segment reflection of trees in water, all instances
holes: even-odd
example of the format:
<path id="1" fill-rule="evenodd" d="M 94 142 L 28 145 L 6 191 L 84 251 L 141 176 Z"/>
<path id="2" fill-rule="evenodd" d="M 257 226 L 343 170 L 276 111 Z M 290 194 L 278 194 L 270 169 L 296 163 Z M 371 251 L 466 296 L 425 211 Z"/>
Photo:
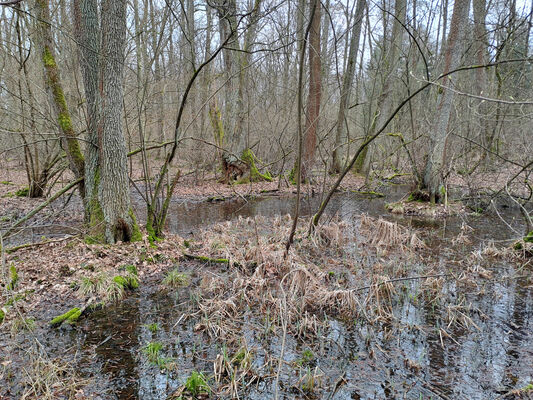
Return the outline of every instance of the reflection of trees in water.
<path id="1" fill-rule="evenodd" d="M 84 346 L 97 346 L 94 351 L 103 361 L 102 374 L 109 374 L 115 394 L 120 399 L 132 399 L 137 398 L 138 382 L 139 378 L 135 355 L 131 351 L 139 346 L 135 329 L 139 326 L 139 301 L 136 297 L 124 300 L 118 307 L 109 307 L 90 316 L 90 324 Z"/>

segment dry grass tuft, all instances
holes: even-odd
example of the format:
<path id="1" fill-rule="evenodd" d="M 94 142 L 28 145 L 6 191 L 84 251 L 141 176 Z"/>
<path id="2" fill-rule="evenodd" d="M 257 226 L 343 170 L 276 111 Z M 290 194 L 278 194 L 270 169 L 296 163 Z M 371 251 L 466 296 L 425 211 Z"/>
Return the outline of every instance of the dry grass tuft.
<path id="1" fill-rule="evenodd" d="M 73 365 L 60 359 L 50 359 L 45 355 L 43 355 L 33 347 L 27 351 L 27 358 L 30 362 L 23 369 L 24 376 L 22 382 L 24 386 L 24 390 L 21 399 L 41 399 L 76 398 L 76 395 L 83 394 L 82 388 L 89 384 L 90 380 L 81 378 Z"/>

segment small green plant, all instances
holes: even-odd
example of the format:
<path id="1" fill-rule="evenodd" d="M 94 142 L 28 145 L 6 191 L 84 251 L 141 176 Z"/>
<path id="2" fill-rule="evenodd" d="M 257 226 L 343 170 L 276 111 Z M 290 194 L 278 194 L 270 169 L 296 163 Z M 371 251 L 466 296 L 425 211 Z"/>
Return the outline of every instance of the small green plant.
<path id="1" fill-rule="evenodd" d="M 523 393 L 528 393 L 533 392 L 533 383 L 530 383 L 528 384 L 519 390 Z"/>
<path id="2" fill-rule="evenodd" d="M 186 286 L 189 284 L 189 278 L 187 274 L 179 272 L 178 268 L 176 268 L 167 273 L 167 274 L 161 283 L 165 286 L 175 288 L 179 287 Z"/>
<path id="3" fill-rule="evenodd" d="M 79 287 L 78 291 L 82 296 L 86 296 L 94 294 L 99 294 L 104 292 L 106 285 L 107 276 L 100 274 L 96 276 L 91 278 L 87 277 L 82 277 Z"/>
<path id="4" fill-rule="evenodd" d="M 147 355 L 148 360 L 153 364 L 154 364 L 158 365 L 158 361 L 160 357 L 160 353 L 163 347 L 163 344 L 159 342 L 150 342 L 143 348 L 143 352 Z"/>
<path id="5" fill-rule="evenodd" d="M 155 334 L 159 329 L 159 327 L 157 323 L 153 323 L 149 324 L 146 324 L 144 325 L 150 332 Z"/>
<path id="6" fill-rule="evenodd" d="M 312 370 L 308 367 L 306 372 L 304 376 L 301 380 L 302 382 L 302 390 L 306 393 L 313 393 L 315 390 L 317 384 L 316 379 L 315 373 L 311 371 Z"/>
<path id="7" fill-rule="evenodd" d="M 250 366 L 252 362 L 252 354 L 244 344 L 237 352 L 233 357 L 231 361 L 232 364 L 237 366 L 243 369 L 247 369 Z"/>
<path id="8" fill-rule="evenodd" d="M 210 393 L 210 388 L 207 383 L 207 379 L 203 373 L 195 371 L 193 371 L 187 380 L 185 386 L 189 393 L 195 397 L 203 393 Z"/>
<path id="9" fill-rule="evenodd" d="M 161 350 L 163 350 L 163 344 L 159 342 L 150 342 L 142 349 L 144 354 L 148 357 L 148 361 L 152 364 L 157 366 L 162 369 L 171 369 L 175 364 L 173 361 L 172 357 L 161 357 Z"/>
<path id="10" fill-rule="evenodd" d="M 315 357 L 312 351 L 308 349 L 307 349 L 302 352 L 300 359 L 297 360 L 297 364 L 301 366 L 304 365 L 306 365 L 310 363 L 314 360 Z"/>
<path id="11" fill-rule="evenodd" d="M 27 197 L 29 193 L 29 188 L 27 187 L 23 187 L 25 188 L 20 189 L 15 192 L 15 195 L 18 197 Z"/>

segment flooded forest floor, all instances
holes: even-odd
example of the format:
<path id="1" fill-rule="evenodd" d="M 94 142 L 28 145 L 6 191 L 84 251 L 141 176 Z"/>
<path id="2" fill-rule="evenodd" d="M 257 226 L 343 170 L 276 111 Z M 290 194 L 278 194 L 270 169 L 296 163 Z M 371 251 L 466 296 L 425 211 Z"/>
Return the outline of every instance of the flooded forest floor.
<path id="1" fill-rule="evenodd" d="M 22 398 L 43 399 L 186 399 L 190 398 L 297 399 L 528 399 L 533 393 L 533 279 L 530 244 L 523 243 L 520 251 L 512 248 L 522 229 L 519 212 L 503 205 L 496 213 L 477 214 L 466 207 L 457 215 L 444 218 L 441 213 L 422 216 L 389 213 L 386 206 L 405 197 L 408 187 L 389 185 L 373 190 L 373 195 L 359 193 L 362 182 L 353 177 L 334 198 L 326 217 L 312 235 L 307 235 L 309 217 L 320 202 L 320 185 L 307 187 L 295 242 L 288 255 L 283 257 L 295 200 L 291 188 L 277 188 L 277 183 L 245 189 L 225 188 L 184 192 L 173 201 L 166 239 L 158 243 L 140 242 L 112 246 L 88 244 L 75 235 L 81 227 L 79 200 L 75 196 L 56 202 L 36 223 L 4 247 L 39 241 L 40 235 L 56 240 L 4 254 L 0 311 L 0 399 Z M 15 220 L 37 203 L 5 195 L 15 190 L 10 183 L 2 185 L 2 223 Z M 142 217 L 142 200 L 133 193 L 138 215 Z"/>

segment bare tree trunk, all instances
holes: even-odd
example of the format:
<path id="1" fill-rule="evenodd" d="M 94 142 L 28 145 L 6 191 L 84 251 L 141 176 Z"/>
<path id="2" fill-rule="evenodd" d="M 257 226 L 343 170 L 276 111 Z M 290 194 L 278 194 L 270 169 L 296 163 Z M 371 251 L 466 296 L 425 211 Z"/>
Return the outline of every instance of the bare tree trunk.
<path id="1" fill-rule="evenodd" d="M 486 25 L 486 0 L 473 0 L 474 32 L 474 43 L 475 61 L 478 65 L 482 65 L 486 63 L 488 58 L 488 46 Z M 486 149 L 490 147 L 492 133 L 490 127 L 488 114 L 489 110 L 488 103 L 485 101 L 476 100 L 475 102 L 480 119 L 481 131 L 481 140 L 485 149 L 481 156 L 481 160 L 485 159 L 487 154 Z M 477 68 L 475 72 L 474 86 L 475 92 L 478 96 L 487 96 L 488 80 L 487 71 L 483 68 Z M 478 162 L 476 166 L 480 164 Z"/>
<path id="2" fill-rule="evenodd" d="M 454 96 L 454 91 L 443 89 L 440 95 L 440 99 L 435 113 L 436 119 L 432 130 L 431 147 L 426 166 L 424 178 L 424 187 L 428 189 L 431 199 L 433 203 L 438 200 L 443 187 L 443 178 L 442 174 L 446 159 L 446 144 L 448 136 L 448 131 Z M 460 66 L 463 47 L 462 44 L 468 24 L 468 18 L 470 6 L 470 0 L 457 0 L 454 5 L 450 30 L 445 53 L 445 59 L 444 74 L 459 67 Z M 441 83 L 445 87 L 452 83 L 447 75 Z"/>
<path id="3" fill-rule="evenodd" d="M 345 73 L 344 74 L 337 120 L 335 142 L 335 148 L 333 152 L 333 162 L 331 172 L 336 173 L 340 172 L 344 166 L 346 155 L 345 144 L 347 140 L 346 132 L 347 128 L 346 113 L 348 110 L 354 77 L 355 72 L 356 60 L 358 53 L 365 7 L 366 7 L 366 0 L 357 0 L 354 24 L 352 30 L 350 42 L 348 59 Z"/>
<path id="4" fill-rule="evenodd" d="M 442 36 L 440 54 L 443 54 L 445 50 L 446 42 L 447 29 L 448 15 L 448 0 L 443 0 L 442 7 L 442 20 L 443 18 L 442 27 Z"/>
<path id="5" fill-rule="evenodd" d="M 247 138 L 243 130 L 247 107 L 245 107 L 245 93 L 248 89 L 249 85 L 249 75 L 248 70 L 250 63 L 252 46 L 256 39 L 257 25 L 262 0 L 254 0 L 254 5 L 250 15 L 250 19 L 244 40 L 243 49 L 244 52 L 239 55 L 240 64 L 239 67 L 239 81 L 236 116 L 235 131 L 234 139 L 236 143 L 236 154 L 242 156 L 243 153 L 249 146 Z"/>
<path id="6" fill-rule="evenodd" d="M 87 122 L 85 175 L 86 197 L 86 212 L 89 225 L 97 225 L 102 222 L 96 217 L 102 212 L 98 198 L 99 172 L 100 160 L 98 146 L 102 127 L 100 119 L 100 101 L 99 82 L 100 60 L 100 31 L 97 0 L 74 0 L 73 4 L 75 23 L 74 23 L 79 52 L 80 64 L 84 83 L 85 95 L 87 103 Z"/>
<path id="7" fill-rule="evenodd" d="M 305 181 L 309 176 L 313 166 L 315 158 L 319 122 L 321 95 L 322 91 L 321 82 L 321 56 L 320 43 L 321 3 L 317 0 L 311 0 L 311 28 L 309 32 L 309 89 L 306 110 L 306 116 L 304 146 L 301 169 L 301 180 Z"/>

